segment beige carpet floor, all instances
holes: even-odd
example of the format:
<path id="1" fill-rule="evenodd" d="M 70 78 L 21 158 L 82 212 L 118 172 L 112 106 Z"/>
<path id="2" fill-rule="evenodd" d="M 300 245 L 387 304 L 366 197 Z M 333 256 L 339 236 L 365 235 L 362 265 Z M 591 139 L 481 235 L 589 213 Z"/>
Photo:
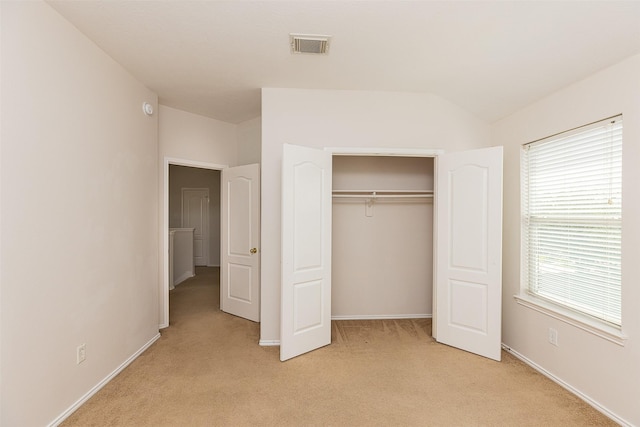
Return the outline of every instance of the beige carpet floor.
<path id="1" fill-rule="evenodd" d="M 427 320 L 334 321 L 331 345 L 283 363 L 278 360 L 279 347 L 259 347 L 259 324 L 221 312 L 219 308 L 219 270 L 214 268 L 199 268 L 197 276 L 179 285 L 170 295 L 170 327 L 162 331 L 162 338 L 64 422 L 64 426 L 595 426 L 615 424 L 578 398 L 505 352 L 500 363 L 437 343 L 430 337 L 431 321 Z"/>

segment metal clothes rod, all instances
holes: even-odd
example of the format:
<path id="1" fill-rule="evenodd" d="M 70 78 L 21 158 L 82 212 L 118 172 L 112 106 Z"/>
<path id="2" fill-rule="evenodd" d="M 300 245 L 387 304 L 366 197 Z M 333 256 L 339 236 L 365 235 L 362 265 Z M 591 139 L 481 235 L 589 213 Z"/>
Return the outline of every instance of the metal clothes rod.
<path id="1" fill-rule="evenodd" d="M 334 194 L 342 193 L 373 194 L 373 193 L 378 194 L 397 194 L 395 193 L 401 194 L 405 193 L 418 194 L 432 194 L 434 190 L 333 190 Z"/>
<path id="2" fill-rule="evenodd" d="M 338 190 L 333 192 L 333 198 L 363 198 L 367 199 L 384 198 L 433 198 L 433 192 L 431 191 L 373 191 L 368 192 L 364 191 L 342 191 Z"/>
<path id="3" fill-rule="evenodd" d="M 363 198 L 367 199 L 378 198 L 431 198 L 434 196 L 431 194 L 426 194 L 404 195 L 358 195 L 334 194 L 332 198 Z"/>

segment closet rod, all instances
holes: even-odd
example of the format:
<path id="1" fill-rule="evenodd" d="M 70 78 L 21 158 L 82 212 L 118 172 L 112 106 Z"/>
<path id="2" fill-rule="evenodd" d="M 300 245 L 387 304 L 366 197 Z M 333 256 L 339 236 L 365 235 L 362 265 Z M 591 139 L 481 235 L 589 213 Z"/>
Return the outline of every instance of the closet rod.
<path id="1" fill-rule="evenodd" d="M 342 194 L 346 193 L 363 194 L 378 194 L 376 195 L 385 194 L 433 194 L 433 190 L 333 190 L 333 194 Z"/>
<path id="2" fill-rule="evenodd" d="M 363 198 L 367 199 L 384 198 L 432 198 L 433 194 L 424 193 L 408 194 L 378 194 L 374 193 L 372 194 L 333 194 L 333 198 Z"/>

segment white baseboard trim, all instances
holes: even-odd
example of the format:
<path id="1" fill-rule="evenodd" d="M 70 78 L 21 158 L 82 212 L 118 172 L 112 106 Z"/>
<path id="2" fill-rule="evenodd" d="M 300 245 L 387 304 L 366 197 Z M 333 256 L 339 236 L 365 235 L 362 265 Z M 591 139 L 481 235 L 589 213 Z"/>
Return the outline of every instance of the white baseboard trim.
<path id="1" fill-rule="evenodd" d="M 220 265 L 219 264 L 215 265 L 212 264 L 208 264 L 207 267 L 218 267 L 219 269 Z"/>
<path id="2" fill-rule="evenodd" d="M 59 425 L 88 400 L 130 364 L 155 342 L 161 337 L 160 333 L 158 333 L 118 367 L 110 374 L 97 384 L 83 396 L 47 426 L 51 427 L 55 427 Z"/>
<path id="3" fill-rule="evenodd" d="M 432 314 L 399 314 L 397 315 L 338 315 L 330 317 L 333 320 L 384 320 L 403 319 L 426 318 L 432 318 Z"/>
<path id="4" fill-rule="evenodd" d="M 632 427 L 632 424 L 617 415 L 599 403 L 564 381 L 559 378 L 539 365 L 503 343 L 502 348 L 507 352 L 519 359 L 540 373 L 575 395 L 615 422 L 625 427 Z"/>
<path id="5" fill-rule="evenodd" d="M 424 318 L 432 318 L 432 314 L 410 314 L 408 315 L 363 315 L 341 316 L 332 316 L 331 320 L 368 320 L 391 319 L 401 319 Z M 259 346 L 280 346 L 280 340 L 265 340 L 259 339 Z"/>
<path id="6" fill-rule="evenodd" d="M 176 286 L 180 284 L 182 282 L 186 280 L 195 276 L 196 275 L 192 272 L 185 272 L 174 281 L 173 285 Z"/>
<path id="7" fill-rule="evenodd" d="M 161 323 L 163 324 L 159 324 L 158 328 L 161 329 L 163 329 L 169 327 L 169 323 Z"/>

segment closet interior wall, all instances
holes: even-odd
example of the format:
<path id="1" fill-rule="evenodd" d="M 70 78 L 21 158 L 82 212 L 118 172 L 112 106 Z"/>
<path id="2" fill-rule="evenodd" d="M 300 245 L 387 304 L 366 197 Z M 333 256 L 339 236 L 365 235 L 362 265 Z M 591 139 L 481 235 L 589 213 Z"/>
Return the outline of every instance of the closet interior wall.
<path id="1" fill-rule="evenodd" d="M 433 274 L 433 157 L 349 156 L 333 155 L 332 279 L 332 318 L 337 319 L 364 319 L 432 317 Z"/>

